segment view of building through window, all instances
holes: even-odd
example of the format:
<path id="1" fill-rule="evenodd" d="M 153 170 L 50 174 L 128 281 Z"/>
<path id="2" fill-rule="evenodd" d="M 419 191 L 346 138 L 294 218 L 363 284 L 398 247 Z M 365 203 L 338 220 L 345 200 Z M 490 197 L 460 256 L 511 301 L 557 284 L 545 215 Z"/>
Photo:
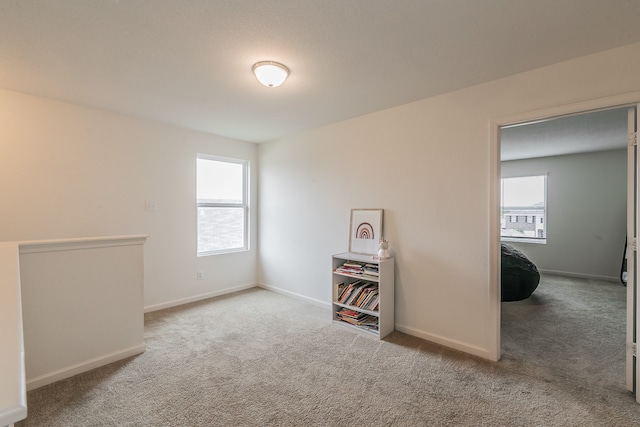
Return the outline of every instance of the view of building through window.
<path id="1" fill-rule="evenodd" d="M 546 175 L 506 178 L 501 179 L 501 237 L 532 239 L 546 240 Z"/>
<path id="2" fill-rule="evenodd" d="M 202 155 L 198 155 L 197 162 L 197 180 L 196 184 L 198 237 L 197 242 L 197 254 L 202 255 L 237 251 L 248 249 L 248 234 L 247 171 L 248 165 L 246 161 L 219 158 Z"/>

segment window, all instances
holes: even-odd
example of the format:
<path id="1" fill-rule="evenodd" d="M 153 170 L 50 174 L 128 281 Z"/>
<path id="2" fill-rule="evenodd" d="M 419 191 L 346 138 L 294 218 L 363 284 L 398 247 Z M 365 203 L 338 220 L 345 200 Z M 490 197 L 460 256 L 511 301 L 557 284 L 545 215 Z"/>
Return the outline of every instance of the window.
<path id="1" fill-rule="evenodd" d="M 547 236 L 544 219 L 547 211 L 546 198 L 547 176 L 542 174 L 535 176 L 529 176 L 506 178 L 501 179 L 501 236 L 504 240 L 521 241 L 529 241 L 539 243 L 546 243 Z"/>
<path id="2" fill-rule="evenodd" d="M 241 251 L 248 250 L 248 161 L 222 158 L 199 154 L 197 158 L 196 172 L 197 224 L 197 256 Z"/>

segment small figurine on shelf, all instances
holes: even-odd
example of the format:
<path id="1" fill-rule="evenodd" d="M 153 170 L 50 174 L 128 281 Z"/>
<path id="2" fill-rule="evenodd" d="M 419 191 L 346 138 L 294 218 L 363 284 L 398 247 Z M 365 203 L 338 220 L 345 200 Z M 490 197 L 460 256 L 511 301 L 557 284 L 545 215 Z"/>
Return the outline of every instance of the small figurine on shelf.
<path id="1" fill-rule="evenodd" d="M 389 251 L 388 253 L 389 245 L 388 241 L 383 238 L 382 238 L 379 245 L 379 249 L 377 258 L 380 259 L 386 259 L 390 258 Z"/>

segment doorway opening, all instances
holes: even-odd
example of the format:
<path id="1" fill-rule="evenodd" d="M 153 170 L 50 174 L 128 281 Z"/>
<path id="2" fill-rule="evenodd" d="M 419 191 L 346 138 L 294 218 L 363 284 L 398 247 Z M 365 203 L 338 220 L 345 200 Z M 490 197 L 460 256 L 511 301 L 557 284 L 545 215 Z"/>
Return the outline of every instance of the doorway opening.
<path id="1" fill-rule="evenodd" d="M 521 301 L 500 303 L 500 352 L 507 357 L 525 357 L 547 374 L 556 376 L 598 374 L 590 376 L 603 382 L 603 386 L 625 386 L 626 289 L 619 280 L 625 242 L 627 218 L 627 106 L 609 109 L 569 114 L 501 126 L 498 133 L 500 159 L 498 179 L 522 176 L 547 176 L 545 242 L 519 239 L 513 224 L 505 223 L 503 205 L 499 209 L 501 219 L 497 239 L 503 238 L 530 258 L 541 272 L 540 284 L 530 297 Z"/>

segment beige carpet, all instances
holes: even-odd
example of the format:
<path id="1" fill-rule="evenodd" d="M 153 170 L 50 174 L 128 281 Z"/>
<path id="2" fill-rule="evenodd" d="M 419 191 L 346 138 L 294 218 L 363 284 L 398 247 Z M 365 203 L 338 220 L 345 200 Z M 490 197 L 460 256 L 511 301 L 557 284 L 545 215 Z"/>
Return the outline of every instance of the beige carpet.
<path id="1" fill-rule="evenodd" d="M 493 363 L 452 351 L 397 332 L 381 341 L 331 323 L 329 309 L 261 289 L 255 289 L 146 315 L 146 350 L 145 354 L 28 392 L 28 418 L 16 426 L 328 426 L 359 425 L 392 426 L 623 426 L 640 425 L 640 407 L 626 390 L 620 365 L 624 355 L 610 347 L 619 345 L 618 319 L 601 331 L 582 326 L 590 318 L 617 316 L 624 301 L 624 286 L 585 282 L 593 292 L 583 292 L 589 300 L 580 302 L 581 295 L 572 296 L 571 302 L 560 302 L 553 288 L 575 286 L 562 279 L 543 283 L 529 301 L 503 304 L 503 362 Z M 577 335 L 585 348 L 575 352 L 565 348 Z M 564 320 L 550 317 L 559 310 L 571 314 Z M 604 349 L 602 359 L 590 353 Z M 554 329 L 559 335 L 537 334 Z"/>
<path id="2" fill-rule="evenodd" d="M 626 309 L 626 288 L 620 284 L 603 281 L 579 279 L 543 274 L 540 286 L 529 299 L 502 304 L 502 364 L 526 362 L 526 366 L 536 377 L 550 381 L 567 381 L 579 388 L 603 388 L 614 393 L 625 387 Z"/>

